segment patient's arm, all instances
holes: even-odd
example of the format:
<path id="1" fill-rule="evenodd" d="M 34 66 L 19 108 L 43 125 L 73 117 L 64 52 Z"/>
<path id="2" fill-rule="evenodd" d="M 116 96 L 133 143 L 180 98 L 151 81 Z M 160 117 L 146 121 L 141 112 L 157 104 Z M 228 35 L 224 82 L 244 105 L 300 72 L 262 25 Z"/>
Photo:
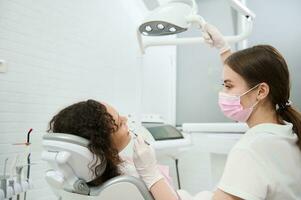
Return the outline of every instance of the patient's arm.
<path id="1" fill-rule="evenodd" d="M 166 181 L 165 179 L 161 179 L 153 185 L 150 189 L 151 192 L 155 199 L 156 200 L 177 200 L 179 199 L 175 191 L 173 191 L 173 190 Z"/>
<path id="2" fill-rule="evenodd" d="M 176 194 L 168 185 L 164 180 L 165 179 L 161 179 L 161 180 L 154 184 L 151 188 L 151 192 L 156 200 L 176 200 L 180 199 Z M 191 200 L 243 200 L 241 198 L 234 196 L 223 191 L 219 189 L 218 189 L 213 193 L 213 197 L 212 198 L 207 195 L 202 196 L 198 195 L 196 197 L 192 197 Z M 189 200 L 191 199 L 182 199 L 185 200 Z"/>
<path id="3" fill-rule="evenodd" d="M 217 189 L 214 193 L 212 200 L 242 200 L 241 198 L 234 196 L 223 191 L 219 189 Z"/>

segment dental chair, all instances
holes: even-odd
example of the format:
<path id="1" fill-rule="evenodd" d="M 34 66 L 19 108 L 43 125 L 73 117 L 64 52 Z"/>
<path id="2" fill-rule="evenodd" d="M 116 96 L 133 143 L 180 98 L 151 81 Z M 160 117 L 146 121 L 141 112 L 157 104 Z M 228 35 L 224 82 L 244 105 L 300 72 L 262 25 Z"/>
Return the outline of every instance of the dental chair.
<path id="1" fill-rule="evenodd" d="M 90 187 L 86 184 L 95 178 L 88 166 L 91 166 L 91 162 L 95 156 L 90 151 L 87 147 L 89 142 L 84 138 L 69 134 L 53 133 L 49 133 L 43 136 L 43 146 L 44 150 L 42 153 L 42 160 L 47 161 L 50 167 L 50 168 L 46 173 L 46 181 L 58 198 L 60 200 L 117 200 L 121 199 L 140 200 L 154 200 L 151 194 L 148 190 L 143 181 L 135 177 L 123 175 L 115 177 L 105 182 L 101 185 L 96 187 Z M 104 170 L 107 163 L 104 163 L 102 173 Z M 99 160 L 97 164 L 101 162 Z"/>

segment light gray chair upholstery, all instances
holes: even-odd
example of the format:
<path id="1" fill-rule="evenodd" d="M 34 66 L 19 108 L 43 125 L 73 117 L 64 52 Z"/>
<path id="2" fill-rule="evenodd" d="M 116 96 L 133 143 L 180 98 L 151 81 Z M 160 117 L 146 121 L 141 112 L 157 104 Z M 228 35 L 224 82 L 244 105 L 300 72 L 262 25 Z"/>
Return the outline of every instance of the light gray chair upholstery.
<path id="1" fill-rule="evenodd" d="M 43 144 L 44 150 L 42 154 L 42 159 L 48 162 L 49 166 L 49 169 L 46 173 L 46 180 L 53 191 L 58 197 L 58 199 L 65 200 L 123 200 L 153 200 L 152 196 L 145 185 L 142 180 L 131 176 L 124 175 L 115 177 L 102 184 L 101 186 L 95 187 L 89 187 L 86 183 L 94 179 L 93 175 L 89 169 L 89 165 L 93 159 L 93 155 L 87 147 L 88 143 L 88 140 L 71 134 L 49 133 L 43 136 Z"/>

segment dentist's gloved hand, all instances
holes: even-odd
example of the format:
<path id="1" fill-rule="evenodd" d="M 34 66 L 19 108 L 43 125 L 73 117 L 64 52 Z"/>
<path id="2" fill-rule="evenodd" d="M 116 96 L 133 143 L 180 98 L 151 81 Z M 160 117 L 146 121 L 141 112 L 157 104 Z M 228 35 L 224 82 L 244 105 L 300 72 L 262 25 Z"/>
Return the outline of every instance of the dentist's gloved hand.
<path id="1" fill-rule="evenodd" d="M 205 41 L 208 44 L 212 47 L 214 47 L 220 50 L 220 54 L 221 54 L 227 51 L 231 48 L 227 42 L 224 38 L 220 31 L 214 26 L 208 23 L 207 22 L 203 28 L 203 34 L 202 34 Z"/>
<path id="2" fill-rule="evenodd" d="M 157 163 L 155 153 L 152 147 L 151 146 L 146 144 L 141 136 L 138 135 L 136 139 L 134 141 L 134 152 L 133 159 L 135 167 L 138 173 L 148 188 L 149 190 L 152 186 L 152 185 L 164 177 L 162 175 L 160 172 L 157 167 Z"/>

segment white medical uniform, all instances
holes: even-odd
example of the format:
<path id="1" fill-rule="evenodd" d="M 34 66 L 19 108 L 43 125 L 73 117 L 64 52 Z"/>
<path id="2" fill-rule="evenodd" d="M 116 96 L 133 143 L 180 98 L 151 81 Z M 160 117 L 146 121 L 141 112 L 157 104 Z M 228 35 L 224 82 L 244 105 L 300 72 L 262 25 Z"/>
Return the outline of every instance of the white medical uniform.
<path id="1" fill-rule="evenodd" d="M 292 130 L 292 124 L 280 125 L 267 123 L 256 125 L 247 131 L 233 148 L 229 154 L 223 175 L 218 186 L 218 188 L 229 194 L 248 200 L 301 200 L 301 152 L 296 143 L 298 139 L 297 135 Z"/>

